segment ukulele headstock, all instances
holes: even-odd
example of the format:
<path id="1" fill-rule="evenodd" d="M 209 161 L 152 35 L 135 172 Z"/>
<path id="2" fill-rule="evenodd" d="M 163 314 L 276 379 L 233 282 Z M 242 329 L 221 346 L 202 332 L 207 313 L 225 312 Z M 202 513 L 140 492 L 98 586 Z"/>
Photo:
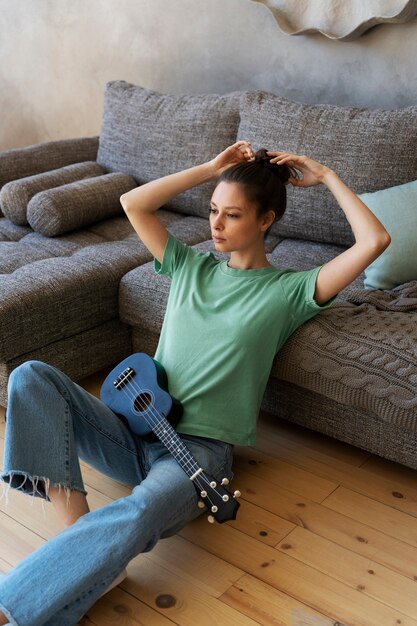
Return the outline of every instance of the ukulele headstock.
<path id="1" fill-rule="evenodd" d="M 200 479 L 194 483 L 198 493 L 201 499 L 197 505 L 202 508 L 206 507 L 209 511 L 208 520 L 211 523 L 217 522 L 222 523 L 226 521 L 236 519 L 237 511 L 240 505 L 237 499 L 241 494 L 237 489 L 232 496 L 225 486 L 229 484 L 229 480 L 225 477 L 219 484 L 215 479 L 211 478 L 203 472 L 198 478 Z"/>

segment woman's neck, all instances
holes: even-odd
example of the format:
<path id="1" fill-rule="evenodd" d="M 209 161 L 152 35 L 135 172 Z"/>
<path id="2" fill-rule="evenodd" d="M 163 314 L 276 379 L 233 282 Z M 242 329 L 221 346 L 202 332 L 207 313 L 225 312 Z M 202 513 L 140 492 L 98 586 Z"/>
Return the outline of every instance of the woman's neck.
<path id="1" fill-rule="evenodd" d="M 268 261 L 263 246 L 262 249 L 254 251 L 253 250 L 247 251 L 232 251 L 228 262 L 228 266 L 233 269 L 249 270 L 252 269 L 261 269 L 265 267 L 269 267 L 271 265 Z"/>

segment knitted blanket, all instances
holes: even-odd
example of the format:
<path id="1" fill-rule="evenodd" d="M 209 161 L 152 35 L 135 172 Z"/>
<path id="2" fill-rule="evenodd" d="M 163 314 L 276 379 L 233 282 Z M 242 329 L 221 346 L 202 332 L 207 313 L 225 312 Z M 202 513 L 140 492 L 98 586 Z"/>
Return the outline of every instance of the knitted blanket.
<path id="1" fill-rule="evenodd" d="M 320 313 L 299 328 L 289 339 L 278 354 L 273 368 L 272 375 L 328 397 L 338 402 L 370 410 L 382 419 L 410 430 L 417 431 L 417 281 L 413 281 L 385 291 L 361 289 L 347 291 L 346 299 L 342 301 L 339 297 L 330 308 Z"/>

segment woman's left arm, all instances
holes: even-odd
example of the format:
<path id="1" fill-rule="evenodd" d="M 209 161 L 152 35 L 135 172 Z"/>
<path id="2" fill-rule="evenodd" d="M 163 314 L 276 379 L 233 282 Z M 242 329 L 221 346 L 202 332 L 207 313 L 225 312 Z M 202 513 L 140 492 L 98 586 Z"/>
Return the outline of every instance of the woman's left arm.
<path id="1" fill-rule="evenodd" d="M 382 224 L 373 213 L 343 182 L 334 171 L 308 157 L 289 154 L 285 152 L 269 152 L 268 155 L 275 155 L 271 162 L 279 164 L 285 164 L 301 172 L 303 178 L 290 177 L 289 182 L 294 185 L 306 187 L 324 183 L 331 192 L 342 209 L 352 229 L 356 242 L 348 249 L 330 261 L 323 265 L 317 277 L 314 298 L 318 305 L 323 304 L 342 290 L 361 274 L 365 268 L 377 258 L 388 246 L 391 240 L 390 236 Z"/>

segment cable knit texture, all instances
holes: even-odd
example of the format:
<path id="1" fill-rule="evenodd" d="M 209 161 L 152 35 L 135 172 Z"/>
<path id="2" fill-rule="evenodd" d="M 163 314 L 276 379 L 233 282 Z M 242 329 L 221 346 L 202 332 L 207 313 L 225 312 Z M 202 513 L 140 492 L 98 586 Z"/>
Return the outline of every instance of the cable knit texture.
<path id="1" fill-rule="evenodd" d="M 294 383 L 344 404 L 365 408 L 376 414 L 382 419 L 415 432 L 417 424 L 417 396 L 415 392 L 417 381 L 417 281 L 413 281 L 390 290 L 383 291 L 360 289 L 351 291 L 344 302 L 339 301 L 298 329 L 279 353 L 272 374 L 288 382 Z"/>

